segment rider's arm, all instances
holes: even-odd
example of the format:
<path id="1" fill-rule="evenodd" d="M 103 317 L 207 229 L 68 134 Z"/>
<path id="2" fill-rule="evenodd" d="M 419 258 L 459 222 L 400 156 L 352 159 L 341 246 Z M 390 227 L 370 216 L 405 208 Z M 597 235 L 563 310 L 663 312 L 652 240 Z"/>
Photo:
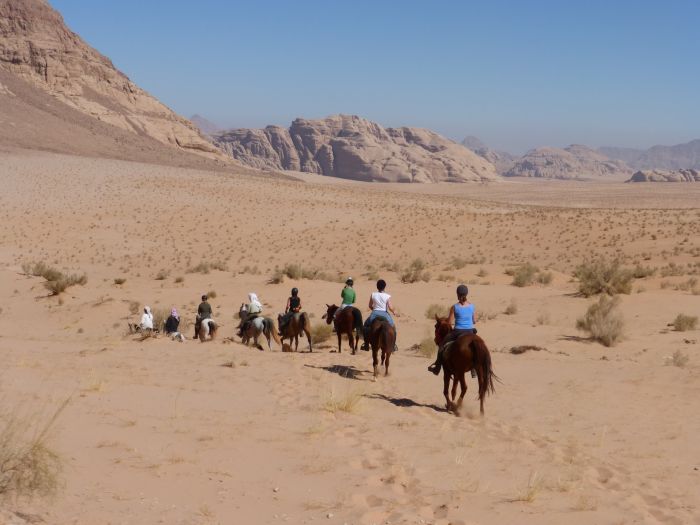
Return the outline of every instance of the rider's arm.
<path id="1" fill-rule="evenodd" d="M 374 307 L 373 300 L 372 296 L 370 296 L 369 302 L 368 306 L 369 310 L 373 310 Z"/>
<path id="2" fill-rule="evenodd" d="M 394 311 L 392 303 L 391 305 L 391 300 L 388 300 L 387 303 L 387 310 L 391 313 L 396 317 L 398 316 L 395 311 Z"/>
<path id="3" fill-rule="evenodd" d="M 297 308 L 295 308 L 295 312 L 300 312 L 302 308 L 302 306 L 301 299 L 299 299 L 299 304 Z"/>
<path id="4" fill-rule="evenodd" d="M 475 325 L 477 321 L 477 317 L 476 310 L 474 310 L 473 313 L 472 319 L 472 323 Z"/>
<path id="5" fill-rule="evenodd" d="M 451 327 L 454 326 L 455 318 L 454 306 L 453 304 L 450 308 L 448 316 L 448 322 Z"/>
<path id="6" fill-rule="evenodd" d="M 288 300 L 286 304 L 285 310 L 285 314 L 289 312 L 290 308 L 290 298 L 288 298 Z"/>

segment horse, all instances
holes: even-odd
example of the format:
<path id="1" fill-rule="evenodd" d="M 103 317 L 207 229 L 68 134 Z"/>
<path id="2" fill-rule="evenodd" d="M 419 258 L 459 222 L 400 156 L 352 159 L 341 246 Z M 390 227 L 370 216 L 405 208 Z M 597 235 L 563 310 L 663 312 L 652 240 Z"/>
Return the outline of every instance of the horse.
<path id="1" fill-rule="evenodd" d="M 396 340 L 396 330 L 385 318 L 377 317 L 372 322 L 369 328 L 367 339 L 371 347 L 372 351 L 374 375 L 372 380 L 376 381 L 379 371 L 379 366 L 378 353 L 381 348 L 381 362 L 385 367 L 385 376 L 389 376 L 389 365 L 390 357 L 394 349 Z"/>
<path id="2" fill-rule="evenodd" d="M 248 314 L 246 305 L 242 304 L 239 313 L 240 323 L 238 327 L 238 335 L 241 339 L 244 345 L 248 345 L 251 338 L 257 348 L 262 349 L 262 347 L 258 342 L 258 338 L 261 334 L 265 336 L 268 345 L 268 349 L 271 350 L 271 339 L 272 337 L 279 346 L 281 343 L 274 326 L 274 321 L 268 317 L 255 317 L 248 323 Z M 245 330 L 242 328 L 245 326 Z"/>
<path id="3" fill-rule="evenodd" d="M 299 337 L 303 332 L 306 336 L 308 343 L 309 352 L 312 353 L 312 346 L 310 330 L 311 325 L 309 315 L 305 312 L 300 312 L 298 313 L 294 313 L 281 331 L 281 340 L 283 344 L 285 339 L 290 339 L 290 346 L 293 340 L 295 343 L 295 351 L 298 351 Z M 278 326 L 281 326 L 282 314 L 278 315 Z"/>
<path id="4" fill-rule="evenodd" d="M 323 317 L 329 325 L 333 322 L 338 339 L 338 353 L 341 353 L 342 334 L 347 334 L 350 347 L 353 355 L 356 354 L 359 342 L 363 329 L 363 324 L 362 315 L 359 309 L 349 306 L 341 310 L 335 305 L 327 305 L 327 311 Z"/>
<path id="5" fill-rule="evenodd" d="M 202 320 L 198 315 L 196 318 L 194 330 L 194 339 L 200 338 L 200 342 L 206 342 L 209 335 L 209 340 L 214 340 L 218 329 L 218 327 L 214 320 L 209 318 Z"/>
<path id="6" fill-rule="evenodd" d="M 466 371 L 475 370 L 478 380 L 478 396 L 480 403 L 480 414 L 484 416 L 484 399 L 486 395 L 495 393 L 494 380 L 500 381 L 493 371 L 490 353 L 485 343 L 481 337 L 475 334 L 466 334 L 461 336 L 444 350 L 442 362 L 444 377 L 444 386 L 443 393 L 446 400 L 446 409 L 458 416 L 467 390 L 465 375 Z M 435 343 L 439 347 L 451 329 L 447 319 L 436 315 L 435 334 Z M 455 404 L 456 391 L 458 381 L 461 387 L 461 395 Z M 451 378 L 453 382 L 450 399 L 449 387 Z"/>

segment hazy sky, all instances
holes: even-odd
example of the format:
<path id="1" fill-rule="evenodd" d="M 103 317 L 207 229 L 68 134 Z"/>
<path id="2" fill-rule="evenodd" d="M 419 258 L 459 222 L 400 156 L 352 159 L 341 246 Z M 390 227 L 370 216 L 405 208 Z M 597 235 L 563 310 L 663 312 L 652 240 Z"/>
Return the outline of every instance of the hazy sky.
<path id="1" fill-rule="evenodd" d="M 286 125 L 297 116 L 312 118 L 339 113 L 358 114 L 387 126 L 409 125 L 431 128 L 455 140 L 474 134 L 491 146 L 518 152 L 540 145 L 562 146 L 572 143 L 642 147 L 683 142 L 700 137 L 700 0 L 548 0 L 415 1 L 257 0 L 50 0 L 72 29 L 109 58 L 134 81 L 184 116 L 198 113 L 226 127 L 260 127 L 270 123 Z"/>

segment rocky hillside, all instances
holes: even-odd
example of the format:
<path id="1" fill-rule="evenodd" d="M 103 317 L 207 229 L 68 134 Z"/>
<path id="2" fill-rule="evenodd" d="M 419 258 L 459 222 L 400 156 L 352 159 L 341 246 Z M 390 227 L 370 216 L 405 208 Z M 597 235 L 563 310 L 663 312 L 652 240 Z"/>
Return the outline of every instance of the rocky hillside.
<path id="1" fill-rule="evenodd" d="M 564 149 L 546 147 L 534 149 L 518 160 L 504 175 L 511 177 L 532 177 L 558 179 L 587 179 L 600 177 L 623 176 L 632 172 L 624 162 L 609 159 L 600 153 L 581 145 L 572 145 Z"/>
<path id="2" fill-rule="evenodd" d="M 507 152 L 494 150 L 485 145 L 479 138 L 472 136 L 468 136 L 462 141 L 462 145 L 469 149 L 489 162 L 494 165 L 498 173 L 502 174 L 508 171 L 513 165 L 518 157 Z"/>
<path id="3" fill-rule="evenodd" d="M 460 145 L 428 130 L 415 128 L 386 128 L 357 116 L 337 115 L 317 120 L 296 119 L 289 128 L 269 126 L 264 129 L 236 129 L 214 134 L 215 143 L 232 157 L 249 166 L 260 168 L 301 171 L 354 180 L 392 182 L 440 182 L 493 181 L 499 179 L 492 164 Z"/>
<path id="4" fill-rule="evenodd" d="M 601 153 L 615 159 L 619 159 L 624 161 L 633 168 L 641 170 L 652 170 L 656 169 L 667 170 L 700 169 L 700 138 L 687 143 L 670 146 L 657 145 L 645 150 L 638 150 L 626 148 L 619 148 L 605 147 L 598 149 Z"/>
<path id="5" fill-rule="evenodd" d="M 68 29 L 59 13 L 52 9 L 45 0 L 0 0 L 0 69 L 47 93 L 70 108 L 101 122 L 142 137 L 148 137 L 183 150 L 214 157 L 222 156 L 199 132 L 190 122 L 182 118 L 137 86 L 113 66 L 110 60 L 86 44 L 79 36 Z"/>
<path id="6" fill-rule="evenodd" d="M 700 182 L 700 171 L 693 169 L 684 169 L 682 170 L 673 171 L 663 170 L 650 170 L 638 171 L 626 182 Z"/>

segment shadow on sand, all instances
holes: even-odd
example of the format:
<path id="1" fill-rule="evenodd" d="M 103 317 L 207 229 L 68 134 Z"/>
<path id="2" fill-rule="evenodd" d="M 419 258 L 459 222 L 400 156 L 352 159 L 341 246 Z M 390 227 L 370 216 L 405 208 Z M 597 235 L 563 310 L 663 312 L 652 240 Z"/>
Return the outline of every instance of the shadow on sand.
<path id="1" fill-rule="evenodd" d="M 304 366 L 306 367 L 324 370 L 338 375 L 344 378 L 356 380 L 361 380 L 363 375 L 369 374 L 369 372 L 360 370 L 353 366 L 343 365 L 315 366 L 316 365 L 305 364 Z"/>
<path id="2" fill-rule="evenodd" d="M 409 398 L 397 398 L 381 394 L 369 394 L 364 397 L 371 399 L 377 399 L 386 401 L 394 405 L 394 406 L 408 408 L 413 407 L 428 408 L 438 412 L 444 413 L 448 411 L 443 407 L 431 404 L 424 404 L 416 402 Z"/>

